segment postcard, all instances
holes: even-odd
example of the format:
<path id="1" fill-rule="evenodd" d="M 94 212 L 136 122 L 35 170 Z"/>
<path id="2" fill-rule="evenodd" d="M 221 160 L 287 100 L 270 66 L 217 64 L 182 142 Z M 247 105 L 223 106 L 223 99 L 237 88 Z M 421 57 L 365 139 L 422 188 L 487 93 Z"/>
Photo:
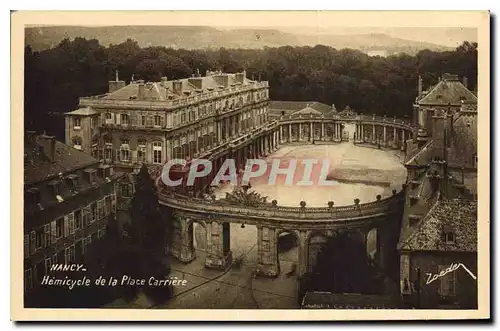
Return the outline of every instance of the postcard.
<path id="1" fill-rule="evenodd" d="M 12 143 L 11 296 L 13 320 L 174 321 L 289 321 L 490 319 L 490 198 L 489 194 L 490 52 L 490 14 L 485 11 L 359 12 L 311 11 L 19 12 L 12 13 Z"/>

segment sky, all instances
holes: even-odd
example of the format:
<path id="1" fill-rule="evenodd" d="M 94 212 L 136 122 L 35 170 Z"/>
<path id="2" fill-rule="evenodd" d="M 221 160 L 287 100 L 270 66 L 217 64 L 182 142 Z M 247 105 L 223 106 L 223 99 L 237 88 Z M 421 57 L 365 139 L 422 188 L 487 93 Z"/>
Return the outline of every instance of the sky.
<path id="1" fill-rule="evenodd" d="M 473 42 L 477 41 L 477 29 L 473 28 L 466 28 L 448 27 L 444 28 L 428 27 L 373 27 L 375 28 L 361 27 L 357 28 L 353 27 L 328 27 L 324 28 L 302 27 L 291 27 L 269 26 L 268 29 L 276 29 L 285 32 L 296 34 L 318 35 L 325 34 L 347 35 L 354 34 L 384 33 L 392 37 L 425 42 L 454 47 L 459 45 L 465 40 Z M 231 29 L 239 27 L 215 27 L 218 29 Z M 258 29 L 263 29 L 263 27 L 258 27 Z"/>

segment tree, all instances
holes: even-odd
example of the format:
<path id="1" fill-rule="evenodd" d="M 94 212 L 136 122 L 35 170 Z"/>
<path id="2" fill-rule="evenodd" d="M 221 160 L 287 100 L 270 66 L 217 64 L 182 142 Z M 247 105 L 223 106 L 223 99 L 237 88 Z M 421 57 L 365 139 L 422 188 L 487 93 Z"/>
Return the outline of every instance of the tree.
<path id="1" fill-rule="evenodd" d="M 129 229 L 127 231 L 129 234 L 129 261 L 127 270 L 133 276 L 138 278 L 147 280 L 151 277 L 158 279 L 162 279 L 168 276 L 170 272 L 170 268 L 166 254 L 167 239 L 169 232 L 170 213 L 163 215 L 160 210 L 156 188 L 154 182 L 150 176 L 146 165 L 143 165 L 136 177 L 135 189 L 135 193 L 132 199 L 130 212 L 131 222 Z M 151 287 L 147 285 L 142 289 L 148 296 L 156 302 L 164 301 L 168 299 L 171 293 L 171 288 Z"/>

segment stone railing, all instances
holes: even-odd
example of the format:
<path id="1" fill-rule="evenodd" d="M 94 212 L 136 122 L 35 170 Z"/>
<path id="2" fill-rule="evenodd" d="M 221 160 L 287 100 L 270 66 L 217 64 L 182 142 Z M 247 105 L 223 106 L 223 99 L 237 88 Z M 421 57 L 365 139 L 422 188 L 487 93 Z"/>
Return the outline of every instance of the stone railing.
<path id="1" fill-rule="evenodd" d="M 160 203 L 167 205 L 175 209 L 188 210 L 214 215 L 221 214 L 271 219 L 280 219 L 298 221 L 302 220 L 307 221 L 311 220 L 328 222 L 364 218 L 394 212 L 398 203 L 404 200 L 404 191 L 401 191 L 397 194 L 394 189 L 392 196 L 379 200 L 361 204 L 356 204 L 347 206 L 307 207 L 294 207 L 278 206 L 276 202 L 272 203 L 258 204 L 250 206 L 243 204 L 231 204 L 224 199 L 214 200 L 195 198 L 189 198 L 185 196 L 173 193 L 160 192 L 159 197 Z"/>
<path id="2" fill-rule="evenodd" d="M 228 96 L 234 94 L 253 90 L 261 88 L 268 87 L 268 82 L 257 82 L 249 85 L 236 86 L 227 88 L 223 90 L 208 92 L 173 100 L 127 100 L 103 99 L 102 96 L 88 97 L 81 97 L 79 100 L 80 107 L 90 106 L 97 108 L 110 108 L 158 110 L 173 109 L 178 107 L 182 107 L 216 98 Z M 266 99 L 255 101 L 256 102 L 266 101 Z"/>
<path id="3" fill-rule="evenodd" d="M 339 114 L 333 113 L 328 114 L 323 114 L 319 115 L 313 114 L 304 115 L 298 114 L 284 115 L 280 116 L 279 121 L 282 123 L 291 122 L 291 123 L 310 120 L 315 121 L 328 121 L 332 120 L 341 121 L 351 121 L 367 123 L 367 122 L 382 125 L 389 125 L 407 128 L 410 129 L 412 128 L 412 124 L 410 120 L 407 120 L 395 118 L 390 118 L 372 115 L 362 115 L 344 116 Z"/>

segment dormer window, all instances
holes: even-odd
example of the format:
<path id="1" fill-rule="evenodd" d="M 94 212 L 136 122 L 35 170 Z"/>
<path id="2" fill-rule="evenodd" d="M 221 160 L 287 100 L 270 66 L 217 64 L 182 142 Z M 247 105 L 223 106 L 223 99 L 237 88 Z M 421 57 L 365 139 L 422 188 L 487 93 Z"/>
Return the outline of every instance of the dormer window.
<path id="1" fill-rule="evenodd" d="M 108 124 L 113 124 L 113 118 L 112 113 L 108 112 L 106 113 L 105 114 L 105 123 Z"/>
<path id="2" fill-rule="evenodd" d="M 91 183 L 91 184 L 95 182 L 95 175 L 96 169 L 91 168 L 89 169 L 85 169 L 84 171 L 86 174 L 87 178 L 86 178 L 89 183 Z"/>
<path id="3" fill-rule="evenodd" d="M 67 176 L 68 185 L 73 192 L 74 192 L 77 190 L 79 183 L 79 176 L 76 174 L 71 174 Z"/>
<path id="4" fill-rule="evenodd" d="M 444 226 L 442 231 L 442 240 L 447 244 L 451 244 L 455 243 L 456 239 L 455 231 L 449 226 Z"/>

